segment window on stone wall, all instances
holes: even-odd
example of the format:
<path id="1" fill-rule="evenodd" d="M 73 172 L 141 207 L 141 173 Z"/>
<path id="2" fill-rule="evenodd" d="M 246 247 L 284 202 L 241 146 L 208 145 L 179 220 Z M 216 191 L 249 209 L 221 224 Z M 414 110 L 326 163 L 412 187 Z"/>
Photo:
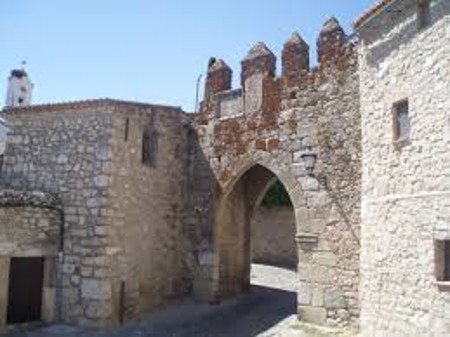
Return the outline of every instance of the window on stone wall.
<path id="1" fill-rule="evenodd" d="M 439 240 L 435 242 L 435 259 L 436 277 L 437 281 L 446 282 L 450 282 L 450 240 Z"/>
<path id="2" fill-rule="evenodd" d="M 149 166 L 156 166 L 158 147 L 158 134 L 156 130 L 144 130 L 142 138 L 142 163 Z"/>
<path id="3" fill-rule="evenodd" d="M 404 141 L 409 139 L 410 135 L 410 126 L 409 105 L 408 100 L 403 100 L 394 104 L 393 109 L 393 115 L 394 141 Z"/>
<path id="4" fill-rule="evenodd" d="M 429 26 L 431 22 L 430 1 L 431 0 L 418 0 L 417 5 L 417 21 L 418 29 L 420 30 L 424 29 Z"/>
<path id="5" fill-rule="evenodd" d="M 129 118 L 126 118 L 125 121 L 124 137 L 124 140 L 127 141 L 128 141 L 129 131 Z"/>
<path id="6" fill-rule="evenodd" d="M 450 241 L 445 241 L 445 259 L 444 257 L 445 265 L 444 280 L 449 281 L 450 281 Z"/>

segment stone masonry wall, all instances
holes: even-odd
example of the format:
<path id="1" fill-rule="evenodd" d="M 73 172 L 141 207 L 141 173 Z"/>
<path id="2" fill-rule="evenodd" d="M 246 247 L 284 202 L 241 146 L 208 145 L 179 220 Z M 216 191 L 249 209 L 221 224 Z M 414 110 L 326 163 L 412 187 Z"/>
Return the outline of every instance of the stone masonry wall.
<path id="1" fill-rule="evenodd" d="M 9 122 L 10 130 L 7 140 L 2 177 L 14 188 L 49 192 L 58 196 L 63 206 L 65 232 L 64 237 L 63 292 L 63 317 L 66 321 L 96 325 L 109 324 L 112 320 L 112 294 L 110 276 L 111 269 L 107 239 L 104 231 L 105 225 L 109 224 L 107 191 L 108 183 L 108 173 L 111 168 L 111 152 L 112 108 L 108 102 L 99 102 L 99 104 L 82 104 L 75 107 L 69 104 L 20 108 L 3 111 L 2 116 Z"/>
<path id="2" fill-rule="evenodd" d="M 6 323 L 7 317 L 9 282 L 9 267 L 11 258 L 24 257 L 44 257 L 44 274 L 42 294 L 42 301 L 41 316 L 42 320 L 48 322 L 54 320 L 56 315 L 55 300 L 56 293 L 55 264 L 60 241 L 60 212 L 54 209 L 28 205 L 9 203 L 11 200 L 5 197 L 5 193 L 0 193 L 0 281 L 0 331 Z M 11 196 L 14 192 L 8 191 L 6 195 Z"/>
<path id="3" fill-rule="evenodd" d="M 319 38 L 320 67 L 310 70 L 308 49 L 297 33 L 286 43 L 283 53 L 283 67 L 290 67 L 280 79 L 275 76 L 275 57 L 263 43 L 256 44 L 243 61 L 242 83 L 244 88 L 241 96 L 226 91 L 205 99 L 197 116 L 197 127 L 200 143 L 213 171 L 220 188 L 216 189 L 216 210 L 220 205 L 220 201 L 230 190 L 234 184 L 252 165 L 261 164 L 276 174 L 284 184 L 291 197 L 295 210 L 299 261 L 298 268 L 300 282 L 298 300 L 300 317 L 304 320 L 333 325 L 357 322 L 359 314 L 358 294 L 359 272 L 360 139 L 359 96 L 359 83 L 356 53 L 336 20 L 332 18 L 322 28 Z M 327 185 L 320 185 L 317 179 L 307 174 L 302 157 L 309 150 L 315 151 L 318 157 L 315 173 L 324 173 L 328 179 Z M 225 96 L 227 100 L 226 113 L 222 115 L 221 100 Z M 210 67 L 205 86 L 210 86 L 209 76 L 216 71 L 217 67 Z M 235 104 L 229 104 L 230 96 L 239 101 Z M 235 112 L 229 111 L 232 106 L 240 107 Z M 223 72 L 224 76 L 231 76 L 230 72 Z M 298 44 L 298 48 L 291 45 Z"/>
<path id="4" fill-rule="evenodd" d="M 361 280 L 361 327 L 364 336 L 444 336 L 450 332 L 450 296 L 449 287 L 441 287 L 437 281 L 436 272 L 435 240 L 450 240 L 450 181 L 449 177 L 450 157 L 450 102 L 449 98 L 450 78 L 450 1 L 431 1 L 430 26 L 418 30 L 416 2 L 408 0 L 396 2 L 390 11 L 385 11 L 358 29 L 361 38 L 360 57 L 363 170 Z M 410 136 L 408 141 L 396 142 L 393 135 L 393 104 L 408 98 L 410 122 Z"/>
<path id="5" fill-rule="evenodd" d="M 252 262 L 292 268 L 296 268 L 297 264 L 297 248 L 295 240 L 296 230 L 294 209 L 287 207 L 269 207 L 259 206 L 252 219 L 251 226 L 251 237 L 250 241 L 251 247 L 251 256 Z"/>
<path id="6" fill-rule="evenodd" d="M 117 310 L 123 310 L 124 319 L 134 318 L 140 311 L 152 308 L 168 298 L 185 294 L 189 291 L 192 285 L 194 263 L 193 248 L 189 240 L 188 216 L 190 211 L 188 207 L 190 144 L 189 138 L 191 122 L 181 109 L 154 106 L 146 109 L 128 109 L 116 112 L 113 118 L 113 167 L 110 192 L 112 207 L 113 225 L 111 229 L 112 249 L 117 250 L 117 265 L 115 273 L 114 297 L 119 298 L 120 281 L 125 283 L 125 296 L 123 304 L 118 303 Z M 147 128 L 158 133 L 156 158 L 153 166 L 142 163 L 142 134 Z"/>
<path id="7" fill-rule="evenodd" d="M 59 246 L 60 228 L 60 216 L 59 212 L 55 210 L 28 206 L 29 207 L 10 207 L 0 208 L 0 256 L 26 256 L 30 254 L 37 256 L 51 256 L 56 257 Z"/>

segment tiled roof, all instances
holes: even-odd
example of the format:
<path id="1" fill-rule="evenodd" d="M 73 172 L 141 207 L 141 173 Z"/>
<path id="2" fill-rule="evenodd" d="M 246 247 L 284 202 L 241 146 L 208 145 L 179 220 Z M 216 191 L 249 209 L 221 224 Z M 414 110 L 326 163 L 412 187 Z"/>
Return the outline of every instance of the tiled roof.
<path id="1" fill-rule="evenodd" d="M 181 110 L 181 108 L 177 107 L 152 104 L 106 98 L 100 98 L 98 99 L 93 99 L 77 101 L 32 105 L 20 107 L 6 107 L 2 110 L 0 112 L 4 113 L 27 112 L 29 111 L 34 112 L 46 112 L 66 110 L 79 110 L 88 109 L 111 108 L 137 108 L 141 109 L 154 108 L 159 108 L 176 109 Z"/>
<path id="2" fill-rule="evenodd" d="M 360 16 L 354 23 L 354 27 L 357 28 L 359 27 L 370 18 L 377 14 L 378 13 L 386 6 L 396 0 L 379 0 L 376 4 L 367 11 Z"/>

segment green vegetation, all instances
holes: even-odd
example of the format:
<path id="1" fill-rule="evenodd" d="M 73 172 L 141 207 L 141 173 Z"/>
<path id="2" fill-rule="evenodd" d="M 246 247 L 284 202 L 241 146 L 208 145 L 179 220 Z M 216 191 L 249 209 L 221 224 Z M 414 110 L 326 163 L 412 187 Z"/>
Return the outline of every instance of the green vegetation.
<path id="1" fill-rule="evenodd" d="M 292 208 L 292 205 L 290 197 L 281 181 L 277 180 L 270 188 L 264 197 L 263 202 L 262 200 L 262 205 L 269 208 L 278 207 L 288 207 Z"/>

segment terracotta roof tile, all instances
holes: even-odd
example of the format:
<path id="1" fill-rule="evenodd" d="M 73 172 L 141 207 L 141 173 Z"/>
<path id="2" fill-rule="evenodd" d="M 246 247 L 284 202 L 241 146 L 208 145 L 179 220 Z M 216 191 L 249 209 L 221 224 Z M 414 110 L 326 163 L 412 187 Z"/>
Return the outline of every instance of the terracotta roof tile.
<path id="1" fill-rule="evenodd" d="M 379 0 L 375 5 L 361 15 L 354 23 L 354 27 L 357 28 L 359 27 L 370 18 L 377 14 L 378 13 L 386 6 L 396 0 Z"/>

